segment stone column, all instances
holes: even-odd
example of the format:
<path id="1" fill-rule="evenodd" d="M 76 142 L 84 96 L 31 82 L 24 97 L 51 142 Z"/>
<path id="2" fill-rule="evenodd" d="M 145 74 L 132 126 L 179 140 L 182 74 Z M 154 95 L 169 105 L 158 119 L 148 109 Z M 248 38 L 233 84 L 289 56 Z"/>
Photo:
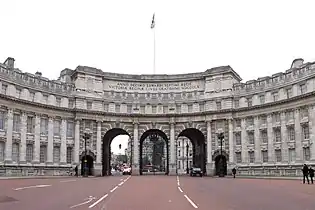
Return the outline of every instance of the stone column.
<path id="1" fill-rule="evenodd" d="M 46 163 L 48 164 L 52 164 L 53 162 L 53 143 L 54 129 L 54 125 L 53 118 L 51 117 L 49 117 L 48 122 L 48 136 L 47 153 L 47 159 Z"/>
<path id="2" fill-rule="evenodd" d="M 228 123 L 229 121 L 229 160 L 230 164 L 234 164 L 235 160 L 234 162 L 234 142 L 233 138 L 234 136 L 233 121 L 232 119 L 229 119 Z"/>
<path id="3" fill-rule="evenodd" d="M 303 161 L 303 151 L 301 135 L 300 115 L 299 109 L 296 109 L 294 114 L 295 126 L 295 144 L 296 158 L 296 162 L 300 162 Z"/>
<path id="4" fill-rule="evenodd" d="M 20 149 L 20 153 L 19 158 L 20 156 L 20 162 L 21 164 L 26 163 L 26 142 L 27 134 L 26 136 L 27 130 L 27 116 L 25 112 L 22 113 L 21 122 L 21 136 Z"/>
<path id="5" fill-rule="evenodd" d="M 288 145 L 287 140 L 288 142 L 287 130 L 286 123 L 285 112 L 281 112 L 280 116 L 281 122 L 281 137 L 282 147 L 281 151 L 282 157 L 282 162 L 284 162 L 288 163 Z"/>
<path id="6" fill-rule="evenodd" d="M 33 163 L 36 164 L 40 162 L 40 125 L 41 119 L 40 115 L 36 115 L 35 119 L 35 123 L 34 140 L 34 146 L 33 159 Z"/>
<path id="7" fill-rule="evenodd" d="M 132 174 L 134 175 L 138 175 L 140 174 L 139 167 L 139 144 L 138 127 L 139 123 L 138 122 L 134 122 L 134 126 L 133 135 L 134 139 L 133 140 L 133 146 L 132 153 L 133 161 Z"/>
<path id="8" fill-rule="evenodd" d="M 96 150 L 97 150 L 96 153 L 97 153 L 96 156 L 96 164 L 101 164 L 102 162 L 102 142 L 101 127 L 102 122 L 100 121 L 98 121 L 97 124 L 97 135 Z"/>
<path id="9" fill-rule="evenodd" d="M 211 121 L 207 121 L 207 175 L 209 176 L 213 176 L 214 174 L 214 167 L 212 157 L 212 143 L 211 126 Z"/>
<path id="10" fill-rule="evenodd" d="M 7 113 L 7 131 L 6 135 L 5 152 L 5 162 L 10 163 L 12 162 L 12 142 L 13 124 L 13 110 L 11 109 L 9 109 Z"/>
<path id="11" fill-rule="evenodd" d="M 175 164 L 176 159 L 176 155 L 175 140 L 175 124 L 176 123 L 172 122 L 170 124 L 170 163 L 169 168 L 170 166 L 169 173 L 171 175 L 176 175 L 176 162 Z"/>
<path id="12" fill-rule="evenodd" d="M 274 143 L 273 134 L 273 124 L 272 115 L 268 115 L 267 118 L 267 130 L 268 146 L 268 162 L 269 162 L 273 163 L 274 161 L 274 150 L 273 141 Z"/>
<path id="13" fill-rule="evenodd" d="M 254 136 L 255 152 L 255 160 L 254 162 L 259 164 L 259 163 L 263 162 L 261 160 L 261 155 L 260 142 L 261 144 L 259 136 L 260 129 L 259 131 L 260 123 L 259 118 L 256 116 L 254 119 Z"/>
<path id="14" fill-rule="evenodd" d="M 65 165 L 67 162 L 67 121 L 66 119 L 62 119 L 61 124 L 61 140 L 60 157 L 60 164 Z"/>
<path id="15" fill-rule="evenodd" d="M 248 146 L 247 138 L 246 121 L 246 119 L 241 119 L 241 145 L 242 143 L 241 151 L 242 163 L 248 163 L 248 155 L 247 144 Z"/>
<path id="16" fill-rule="evenodd" d="M 79 155 L 80 145 L 80 120 L 76 120 L 75 125 L 75 133 L 74 142 L 75 140 L 74 147 L 74 161 L 77 166 L 80 162 L 79 157 L 80 153 Z"/>
<path id="17" fill-rule="evenodd" d="M 309 120 L 310 136 L 310 144 L 311 144 L 310 148 L 311 152 L 310 151 L 311 155 L 311 160 L 314 161 L 315 159 L 315 106 L 311 107 L 309 107 Z"/>

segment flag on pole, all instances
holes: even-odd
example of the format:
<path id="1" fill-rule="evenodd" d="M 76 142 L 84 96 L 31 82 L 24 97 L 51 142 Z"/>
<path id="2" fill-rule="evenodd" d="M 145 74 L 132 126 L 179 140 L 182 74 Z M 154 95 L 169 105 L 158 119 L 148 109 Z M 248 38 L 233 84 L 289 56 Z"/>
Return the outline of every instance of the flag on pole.
<path id="1" fill-rule="evenodd" d="M 154 12 L 151 25 L 151 29 L 153 29 L 155 26 L 155 14 Z"/>

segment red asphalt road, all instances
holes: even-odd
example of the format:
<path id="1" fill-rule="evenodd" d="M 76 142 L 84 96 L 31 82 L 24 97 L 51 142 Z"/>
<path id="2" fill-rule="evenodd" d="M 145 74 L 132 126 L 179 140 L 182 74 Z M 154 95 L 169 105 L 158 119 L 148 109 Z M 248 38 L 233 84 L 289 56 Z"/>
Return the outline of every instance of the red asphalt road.
<path id="1" fill-rule="evenodd" d="M 211 178 L 205 177 L 201 178 L 197 177 L 179 177 L 179 182 L 175 176 L 131 176 L 111 176 L 113 177 L 89 178 L 32 179 L 10 180 L 0 180 L 0 209 L 7 210 L 89 210 L 108 210 L 190 210 L 194 209 L 215 210 L 277 210 L 281 209 L 292 210 L 315 210 L 315 185 L 303 185 L 299 180 L 274 180 Z M 16 199 L 18 201 L 3 202 L 5 196 Z M 43 187 L 35 188 L 29 187 L 41 185 Z"/>

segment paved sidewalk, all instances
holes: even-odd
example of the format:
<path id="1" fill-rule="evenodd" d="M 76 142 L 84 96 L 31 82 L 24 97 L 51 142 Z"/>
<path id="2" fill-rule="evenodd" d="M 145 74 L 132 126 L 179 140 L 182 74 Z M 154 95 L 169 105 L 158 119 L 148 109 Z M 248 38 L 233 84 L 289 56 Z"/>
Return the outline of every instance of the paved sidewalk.
<path id="1" fill-rule="evenodd" d="M 74 176 L 27 176 L 13 177 L 1 176 L 0 179 L 1 180 L 17 179 L 54 179 L 69 178 L 77 178 Z"/>
<path id="2" fill-rule="evenodd" d="M 236 175 L 236 178 L 239 179 L 267 179 L 284 180 L 303 180 L 303 177 L 295 177 L 279 176 L 248 176 L 240 175 Z M 226 178 L 233 178 L 233 176 L 226 176 Z"/>

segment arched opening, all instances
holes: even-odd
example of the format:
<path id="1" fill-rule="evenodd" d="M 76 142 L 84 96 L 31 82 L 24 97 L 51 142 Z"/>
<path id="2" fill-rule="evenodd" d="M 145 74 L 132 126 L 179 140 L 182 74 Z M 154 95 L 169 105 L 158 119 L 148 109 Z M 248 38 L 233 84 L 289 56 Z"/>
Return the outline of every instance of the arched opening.
<path id="1" fill-rule="evenodd" d="M 156 129 L 150 129 L 142 134 L 140 138 L 140 160 L 139 164 L 140 168 L 140 175 L 150 174 L 153 175 L 162 174 L 169 175 L 169 164 L 168 160 L 169 154 L 168 140 L 167 136 L 163 131 Z"/>
<path id="2" fill-rule="evenodd" d="M 223 176 L 227 175 L 227 164 L 228 156 L 225 151 L 224 152 L 223 150 L 221 155 L 221 151 L 218 150 L 214 152 L 213 158 L 215 162 L 215 175 L 219 176 Z"/>
<path id="3" fill-rule="evenodd" d="M 182 160 L 178 160 L 178 162 L 183 161 L 187 162 L 187 161 L 190 157 L 192 152 L 192 165 L 188 161 L 188 165 L 184 163 L 186 167 L 186 173 L 188 172 L 187 167 L 188 169 L 193 166 L 194 167 L 198 167 L 202 169 L 203 174 L 206 174 L 206 150 L 205 137 L 201 131 L 197 129 L 193 128 L 188 128 L 184 130 L 178 135 L 177 142 L 177 148 L 180 144 L 181 149 L 185 151 L 183 157 L 178 157 Z M 188 141 L 184 141 L 181 143 L 179 143 L 179 140 L 184 139 L 186 138 L 179 138 L 181 137 L 185 137 L 190 140 L 191 144 L 188 143 Z"/>
<path id="4" fill-rule="evenodd" d="M 81 175 L 84 176 L 93 176 L 94 174 L 93 175 L 94 169 L 94 159 L 93 154 L 89 154 L 92 152 L 87 152 L 87 154 L 84 154 L 84 151 L 81 156 Z"/>
<path id="5" fill-rule="evenodd" d="M 105 176 L 111 175 L 114 173 L 118 173 L 122 172 L 124 167 L 128 168 L 131 167 L 131 143 L 129 134 L 124 130 L 120 128 L 114 128 L 106 132 L 103 138 L 102 151 L 102 175 Z"/>

